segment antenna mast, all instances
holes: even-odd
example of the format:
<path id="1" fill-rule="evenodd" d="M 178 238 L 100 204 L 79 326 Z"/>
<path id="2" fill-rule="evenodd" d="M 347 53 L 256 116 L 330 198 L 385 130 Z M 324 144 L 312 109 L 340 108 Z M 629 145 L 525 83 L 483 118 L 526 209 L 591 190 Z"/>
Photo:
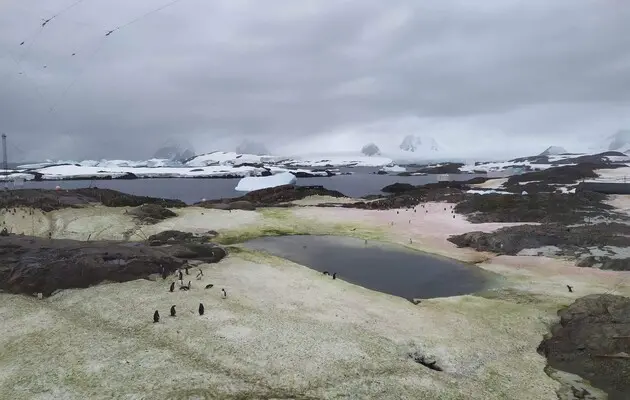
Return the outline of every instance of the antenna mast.
<path id="1" fill-rule="evenodd" d="M 7 135 L 3 133 L 1 136 L 2 140 L 3 161 L 3 165 L 4 175 L 8 175 L 9 171 L 8 170 L 8 164 L 7 147 L 6 138 L 7 140 Z"/>

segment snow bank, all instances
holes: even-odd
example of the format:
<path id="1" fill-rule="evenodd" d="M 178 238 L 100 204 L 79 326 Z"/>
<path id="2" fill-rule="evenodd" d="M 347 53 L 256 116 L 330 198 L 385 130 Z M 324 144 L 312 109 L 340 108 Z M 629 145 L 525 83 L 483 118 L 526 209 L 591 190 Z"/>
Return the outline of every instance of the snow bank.
<path id="1" fill-rule="evenodd" d="M 234 189 L 238 191 L 248 192 L 268 188 L 291 184 L 295 184 L 297 180 L 295 176 L 289 172 L 284 172 L 279 174 L 263 177 L 246 177 L 240 180 L 238 184 Z"/>

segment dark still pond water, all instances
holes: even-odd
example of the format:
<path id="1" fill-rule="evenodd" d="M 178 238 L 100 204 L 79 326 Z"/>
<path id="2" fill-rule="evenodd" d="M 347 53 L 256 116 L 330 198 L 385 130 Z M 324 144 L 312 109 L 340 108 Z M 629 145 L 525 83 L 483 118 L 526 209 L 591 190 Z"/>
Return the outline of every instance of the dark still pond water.
<path id="1" fill-rule="evenodd" d="M 345 237 L 303 235 L 259 238 L 245 243 L 246 248 L 264 251 L 319 271 L 337 272 L 338 278 L 370 289 L 408 299 L 446 297 L 468 294 L 484 290 L 492 285 L 496 276 L 477 267 L 397 246 L 376 242 L 368 242 L 367 246 L 364 240 Z"/>

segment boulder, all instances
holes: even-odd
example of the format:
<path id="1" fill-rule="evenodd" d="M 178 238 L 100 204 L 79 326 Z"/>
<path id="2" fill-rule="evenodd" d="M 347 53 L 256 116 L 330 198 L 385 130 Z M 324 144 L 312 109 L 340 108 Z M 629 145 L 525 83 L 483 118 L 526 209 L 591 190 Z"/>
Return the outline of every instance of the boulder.
<path id="1" fill-rule="evenodd" d="M 578 375 L 587 380 L 594 386 L 607 392 L 610 400 L 627 400 L 630 389 L 630 298 L 609 294 L 594 294 L 577 299 L 574 303 L 558 312 L 560 319 L 559 323 L 552 327 L 550 336 L 544 339 L 538 348 L 539 353 L 546 357 L 550 366 L 556 369 Z"/>
<path id="2" fill-rule="evenodd" d="M 157 204 L 144 204 L 140 206 L 129 211 L 129 215 L 130 214 L 145 222 L 152 223 L 156 223 L 160 221 L 164 220 L 168 218 L 175 217 L 177 214 L 161 205 Z"/>

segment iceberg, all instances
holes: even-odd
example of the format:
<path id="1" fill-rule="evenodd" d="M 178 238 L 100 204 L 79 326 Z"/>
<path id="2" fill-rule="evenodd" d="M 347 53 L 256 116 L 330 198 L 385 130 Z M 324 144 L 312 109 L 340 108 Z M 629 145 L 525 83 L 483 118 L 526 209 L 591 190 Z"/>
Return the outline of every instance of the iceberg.
<path id="1" fill-rule="evenodd" d="M 291 172 L 283 172 L 278 174 L 264 177 L 246 177 L 241 179 L 235 188 L 236 191 L 248 192 L 268 188 L 286 185 L 291 185 L 297 183 L 297 179 Z"/>
<path id="2" fill-rule="evenodd" d="M 405 172 L 407 171 L 405 167 L 402 167 L 397 165 L 394 165 L 390 166 L 385 166 L 381 168 L 381 171 L 388 172 Z"/>

